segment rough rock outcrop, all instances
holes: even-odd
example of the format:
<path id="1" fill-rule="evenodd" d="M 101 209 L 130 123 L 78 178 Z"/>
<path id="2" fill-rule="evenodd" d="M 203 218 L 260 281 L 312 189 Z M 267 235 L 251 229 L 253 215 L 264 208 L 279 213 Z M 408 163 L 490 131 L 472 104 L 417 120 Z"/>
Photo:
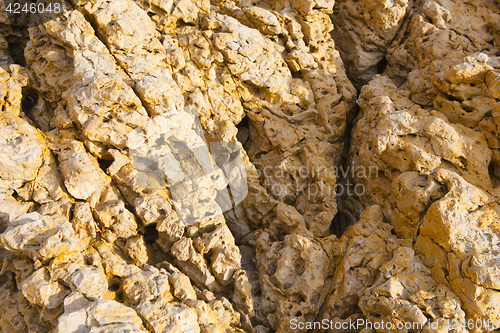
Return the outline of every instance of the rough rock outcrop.
<path id="1" fill-rule="evenodd" d="M 463 1 L 429 0 L 367 1 L 341 0 L 335 7 L 335 11 L 332 17 L 335 27 L 333 35 L 345 61 L 351 81 L 359 88 L 370 80 L 376 73 L 383 73 L 399 84 L 405 83 L 407 74 L 412 70 L 423 68 L 435 60 L 462 57 L 478 52 L 484 52 L 490 55 L 496 55 L 500 46 L 499 34 L 500 30 L 500 10 L 494 1 Z"/>
<path id="2" fill-rule="evenodd" d="M 340 324 L 365 318 L 373 324 L 378 323 L 387 327 L 389 322 L 395 328 L 387 331 L 402 332 L 406 330 L 398 328 L 398 324 L 415 323 L 423 328 L 437 322 L 443 332 L 458 332 L 462 330 L 445 329 L 446 323 L 463 322 L 465 317 L 459 298 L 445 285 L 433 279 L 431 269 L 426 266 L 412 248 L 411 239 L 399 239 L 391 233 L 392 226 L 384 221 L 380 206 L 371 206 L 364 211 L 359 221 L 342 236 L 336 245 L 335 252 L 338 262 L 331 293 L 321 308 L 320 318 Z"/>
<path id="3" fill-rule="evenodd" d="M 499 258 L 500 113 L 499 6 L 490 0 L 464 1 L 427 0 L 419 1 L 288 0 L 284 1 L 209 0 L 74 0 L 60 1 L 62 12 L 48 17 L 9 13 L 5 3 L 0 3 L 0 332 L 291 332 L 291 322 L 339 324 L 366 321 L 353 331 L 370 332 L 466 332 L 451 325 L 471 320 L 489 324 L 489 331 L 500 328 L 500 285 Z M 421 325 L 412 329 L 373 329 L 367 322 Z M 294 331 L 327 331 L 303 325 Z"/>
<path id="4" fill-rule="evenodd" d="M 491 58 L 484 54 L 478 53 L 461 60 L 434 61 L 428 68 L 410 73 L 408 87 L 397 88 L 387 77 L 377 76 L 362 89 L 359 99 L 361 116 L 354 129 L 350 157 L 350 165 L 367 168 L 375 164 L 379 171 L 374 177 L 365 178 L 354 175 L 355 181 L 366 186 L 366 194 L 358 199 L 359 209 L 377 203 L 392 226 L 397 236 L 413 242 L 412 250 L 421 255 L 423 263 L 428 266 L 435 282 L 448 287 L 460 300 L 467 319 L 496 323 L 500 318 L 496 280 L 497 240 L 499 236 L 495 221 L 499 213 L 496 168 L 493 156 L 497 154 L 498 127 L 494 117 L 497 103 L 495 79 L 498 75 L 498 57 Z"/>
<path id="5" fill-rule="evenodd" d="M 334 165 L 340 160 L 348 113 L 353 109 L 355 92 L 344 71 L 342 62 L 329 34 L 332 28 L 329 18 L 334 2 L 309 3 L 291 2 L 279 4 L 217 3 L 182 1 L 172 4 L 123 0 L 118 2 L 100 1 L 76 1 L 64 4 L 64 13 L 52 20 L 28 24 L 29 40 L 25 50 L 26 68 L 14 64 L 8 46 L 4 48 L 6 89 L 2 113 L 9 125 L 1 124 L 5 139 L 5 154 L 13 157 L 2 159 L 3 212 L 3 246 L 15 259 L 5 259 L 5 271 L 22 283 L 30 305 L 59 311 L 41 323 L 60 331 L 77 329 L 78 325 L 67 320 L 74 315 L 86 322 L 109 323 L 86 326 L 85 330 L 125 329 L 215 331 L 287 328 L 287 318 L 280 316 L 291 294 L 307 299 L 290 316 L 301 310 L 310 319 L 318 309 L 334 270 L 323 243 L 333 242 L 328 230 L 336 212 Z M 238 151 L 248 182 L 248 195 L 243 203 L 222 216 L 220 192 L 226 187 L 214 147 L 226 147 L 231 154 Z M 213 173 L 201 174 L 188 183 L 186 176 L 203 159 L 212 165 Z M 100 310 L 119 312 L 122 305 L 130 319 L 99 318 Z M 156 169 L 140 164 L 145 159 L 157 161 L 166 183 L 155 183 Z M 316 288 L 303 294 L 303 285 L 309 283 L 309 269 L 314 267 Z M 298 260 L 296 275 L 283 279 L 289 260 Z M 21 273 L 14 263 L 22 258 L 27 266 L 33 261 L 33 273 Z M 276 239 L 272 257 L 258 233 Z M 268 264 L 281 267 L 278 273 L 259 274 Z M 291 253 L 279 252 L 282 242 L 289 243 Z M 203 145 L 209 145 L 214 160 L 208 157 Z M 34 239 L 34 234 L 41 235 L 33 245 L 23 239 Z M 280 284 L 286 294 L 272 292 Z M 179 150 L 177 142 L 187 144 L 187 149 Z M 15 146 L 10 138 L 18 136 L 20 141 Z M 119 328 L 127 319 L 132 326 Z M 57 245 L 57 236 L 68 240 Z M 294 213 L 294 221 L 287 220 L 289 212 Z M 258 244 L 257 255 L 249 246 Z M 29 91 L 32 103 L 25 103 Z"/>

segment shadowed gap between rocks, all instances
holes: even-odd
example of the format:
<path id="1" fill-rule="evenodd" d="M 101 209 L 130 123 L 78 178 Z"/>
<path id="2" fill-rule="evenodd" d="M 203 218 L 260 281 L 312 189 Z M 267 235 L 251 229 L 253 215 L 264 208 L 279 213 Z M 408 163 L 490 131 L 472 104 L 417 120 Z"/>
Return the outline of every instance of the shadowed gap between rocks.
<path id="1" fill-rule="evenodd" d="M 337 180 L 338 188 L 345 189 L 353 186 L 349 178 L 349 173 L 345 170 L 350 170 L 349 159 L 349 155 L 351 143 L 351 135 L 358 119 L 358 115 L 360 111 L 357 100 L 353 111 L 347 115 L 346 122 L 346 131 L 344 135 L 344 141 L 341 164 L 336 167 L 342 172 L 337 172 Z M 340 238 L 349 226 L 354 225 L 359 219 L 359 214 L 356 213 L 354 207 L 349 207 L 349 198 L 354 198 L 348 196 L 348 191 L 339 191 L 342 193 L 337 193 L 337 197 L 336 199 L 338 211 L 333 220 L 330 226 L 330 233 L 335 235 Z M 357 95 L 359 96 L 360 89 L 357 89 Z"/>
<path id="2" fill-rule="evenodd" d="M 11 35 L 12 36 L 7 36 L 8 48 L 10 55 L 15 64 L 17 64 L 25 68 L 27 64 L 24 55 L 24 50 L 28 41 L 24 40 L 20 37 Z"/>

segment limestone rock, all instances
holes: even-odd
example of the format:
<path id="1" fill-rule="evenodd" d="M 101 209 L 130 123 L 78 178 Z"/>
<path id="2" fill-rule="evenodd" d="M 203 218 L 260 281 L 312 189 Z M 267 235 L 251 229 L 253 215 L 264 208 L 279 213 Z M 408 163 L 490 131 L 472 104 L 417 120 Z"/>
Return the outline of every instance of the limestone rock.
<path id="1" fill-rule="evenodd" d="M 2 274 L 1 292 L 0 294 L 1 300 L 0 307 L 2 311 L 2 315 L 1 322 L 3 330 L 9 330 L 13 332 L 24 332 L 30 330 L 41 332 L 51 332 L 52 326 L 50 322 L 43 319 L 35 308 L 27 301 L 22 292 L 16 289 L 15 280 L 12 272 Z"/>
<path id="2" fill-rule="evenodd" d="M 59 318 L 55 332 L 104 332 L 109 331 L 147 332 L 142 325 L 142 321 L 135 311 L 117 302 L 109 300 L 103 300 L 89 301 L 80 294 L 74 293 L 66 298 L 64 304 L 64 312 Z"/>
<path id="3" fill-rule="evenodd" d="M 71 222 L 76 234 L 80 239 L 83 244 L 88 245 L 97 235 L 98 226 L 93 218 L 92 212 L 90 206 L 86 203 L 76 202 L 73 211 L 73 218 Z"/>
<path id="4" fill-rule="evenodd" d="M 0 82 L 2 82 L 2 86 L 0 89 L 0 112 L 5 115 L 10 114 L 16 116 L 18 115 L 22 104 L 22 91 L 23 87 L 27 86 L 29 80 L 28 77 L 28 73 L 26 69 L 18 65 L 11 64 L 11 61 L 7 64 L 0 66 Z M 4 46 L 6 43 L 8 47 L 8 42 L 0 34 L 0 45 Z M 0 54 L 5 55 L 5 52 L 0 52 Z"/>
<path id="5" fill-rule="evenodd" d="M 373 1 L 339 0 L 336 5 L 332 17 L 335 28 L 333 32 L 333 36 L 338 47 L 341 51 L 349 76 L 357 87 L 364 85 L 376 74 L 383 69 L 385 59 L 388 49 L 396 38 L 401 29 L 404 29 L 405 21 L 412 11 L 415 1 L 411 0 L 385 1 Z"/>
<path id="6" fill-rule="evenodd" d="M 398 82 L 403 82 L 408 72 L 414 69 L 421 69 L 434 60 L 460 58 L 478 52 L 484 52 L 491 55 L 496 55 L 500 46 L 498 39 L 499 30 L 498 21 L 500 17 L 500 9 L 497 4 L 488 1 L 473 3 L 466 1 L 439 1 L 428 0 L 421 1 L 410 18 L 405 28 L 407 37 L 398 44 L 394 45 L 389 51 L 386 74 Z"/>
<path id="7" fill-rule="evenodd" d="M 391 233 L 392 226 L 384 221 L 380 206 L 371 206 L 364 211 L 359 222 L 350 228 L 341 238 L 335 249 L 338 265 L 334 278 L 333 291 L 328 297 L 321 310 L 321 318 L 340 323 L 347 318 L 355 321 L 361 317 L 373 323 L 392 323 L 395 329 L 399 323 L 404 325 L 394 331 L 404 331 L 405 323 L 417 323 L 424 327 L 435 322 L 446 331 L 445 326 L 446 321 L 464 321 L 465 316 L 460 299 L 446 286 L 435 281 L 429 268 L 425 266 L 415 253 L 408 239 L 399 239 Z"/>
<path id="8" fill-rule="evenodd" d="M 304 235 L 292 234 L 285 236 L 284 241 L 272 241 L 269 232 L 262 231 L 256 241 L 256 254 L 258 262 L 259 278 L 263 296 L 260 301 L 264 304 L 256 310 L 261 312 L 258 316 L 266 316 L 269 320 L 273 329 L 285 333 L 289 328 L 290 319 L 295 318 L 304 321 L 310 321 L 314 319 L 316 314 L 325 298 L 331 282 L 331 276 L 333 268 L 333 263 L 321 245 Z"/>
<path id="9" fill-rule="evenodd" d="M 420 70 L 416 70 L 410 73 L 408 80 L 412 101 L 424 107 L 432 107 L 446 116 L 450 122 L 460 124 L 475 130 L 484 134 L 487 141 L 488 147 L 491 151 L 491 168 L 493 173 L 492 178 L 493 186 L 497 185 L 499 157 L 498 118 L 498 108 L 500 97 L 498 93 L 498 76 L 500 72 L 500 63 L 497 57 L 490 57 L 483 53 L 475 53 L 463 58 L 448 60 L 435 60 L 426 67 Z"/>
<path id="10" fill-rule="evenodd" d="M 363 116 L 357 124 L 354 132 L 351 165 L 353 169 L 357 167 L 369 171 L 364 174 L 355 174 L 355 178 L 366 187 L 366 194 L 360 199 L 387 208 L 387 213 L 395 227 L 396 232 L 404 237 L 415 237 L 421 215 L 427 208 L 430 203 L 444 194 L 444 190 L 440 184 L 434 180 L 432 173 L 441 168 L 449 169 L 460 174 L 471 183 L 487 188 L 492 188 L 488 169 L 491 159 L 491 153 L 483 134 L 459 124 L 451 124 L 443 114 L 435 111 L 428 111 L 408 100 L 408 91 L 400 90 L 386 77 L 376 76 L 371 83 L 363 88 L 359 103 L 362 109 Z M 390 196 L 390 193 L 401 193 L 401 197 L 397 196 Z M 369 172 L 370 167 L 377 170 Z M 413 182 L 420 185 L 416 187 Z"/>
<path id="11" fill-rule="evenodd" d="M 47 269 L 41 268 L 24 280 L 21 286 L 22 293 L 31 304 L 41 306 L 51 310 L 59 306 L 68 294 L 67 290 L 57 282 L 53 281 L 50 281 L 49 273 Z"/>
<path id="12" fill-rule="evenodd" d="M 0 114 L 0 124 L 1 128 L 0 135 L 0 178 L 0 190 L 3 192 L 11 191 L 20 187 L 26 182 L 35 179 L 46 154 L 46 148 L 41 133 L 25 121 L 17 117 L 11 116 L 10 117 L 7 112 Z"/>
<path id="13" fill-rule="evenodd" d="M 324 319 L 338 324 L 360 319 L 389 322 L 442 323 L 454 320 L 500 321 L 500 272 L 497 268 L 500 167 L 499 106 L 499 7 L 491 1 L 417 1 L 287 0 L 283 1 L 209 0 L 74 0 L 61 2 L 63 11 L 49 20 L 37 20 L 33 13 L 11 16 L 2 2 L 0 12 L 0 330 L 11 332 L 291 332 L 290 321 L 311 322 Z M 356 329 L 362 332 L 374 332 L 369 326 Z M 440 326 L 437 331 L 461 332 Z"/>
<path id="14" fill-rule="evenodd" d="M 145 243 L 144 239 L 141 237 L 135 236 L 137 237 L 132 237 L 128 239 L 126 245 L 125 245 L 128 255 L 133 259 L 134 263 L 140 266 L 147 263 L 148 259 L 147 249 Z"/>
<path id="15" fill-rule="evenodd" d="M 447 287 L 459 298 L 466 318 L 483 321 L 496 321 L 499 315 L 496 299 L 496 271 L 491 265 L 496 260 L 493 251 L 498 234 L 493 222 L 498 213 L 498 200 L 495 175 L 491 169 L 494 142 L 488 134 L 489 141 L 478 122 L 497 127 L 491 113 L 477 114 L 478 121 L 474 121 L 473 115 L 462 120 L 441 105 L 453 105 L 448 96 L 443 91 L 449 81 L 455 82 L 464 101 L 473 99 L 474 84 L 484 84 L 483 97 L 492 99 L 493 103 L 476 104 L 490 107 L 496 103 L 484 82 L 487 72 L 495 73 L 495 65 L 491 66 L 486 55 L 477 54 L 469 57 L 462 62 L 458 60 L 444 62 L 451 64 L 440 71 L 436 63 L 424 71 L 416 74 L 412 79 L 422 75 L 434 75 L 427 93 L 417 92 L 414 80 L 409 91 L 403 87 L 398 89 L 388 78 L 377 76 L 362 90 L 359 102 L 362 114 L 356 126 L 351 154 L 352 166 L 358 165 L 368 169 L 371 164 L 384 171 L 357 180 L 366 187 L 366 195 L 360 198 L 363 204 L 379 204 L 398 237 L 411 239 L 415 243 L 410 251 L 422 255 L 421 261 L 431 269 L 427 273 L 433 281 Z M 365 298 L 361 306 L 366 316 L 376 308 L 385 307 L 393 309 L 401 307 L 401 311 L 410 311 L 411 306 L 407 303 L 395 303 L 380 300 L 375 288 Z M 422 108 L 408 98 L 413 98 L 424 106 L 432 102 L 436 110 Z M 440 288 L 431 291 L 440 297 L 448 297 Z M 387 279 L 387 288 L 397 289 L 395 285 Z M 451 304 L 458 304 L 456 299 Z"/>
<path id="16" fill-rule="evenodd" d="M 495 2 L 487 1 L 472 2 L 464 1 L 443 1 L 439 0 L 409 1 L 405 0 L 392 2 L 380 1 L 362 1 L 340 0 L 336 6 L 332 18 L 335 25 L 334 38 L 345 60 L 349 75 L 355 85 L 359 88 L 370 80 L 377 73 L 383 73 L 395 81 L 398 85 L 404 83 L 407 75 L 411 70 L 424 68 L 432 61 L 445 58 L 450 59 L 461 57 L 477 52 L 485 52 L 494 56 L 500 46 L 498 42 L 500 10 Z"/>
<path id="17" fill-rule="evenodd" d="M 38 259 L 47 260 L 69 252 L 77 251 L 81 250 L 81 246 L 70 223 L 63 218 L 44 216 L 37 213 L 29 213 L 18 217 L 11 221 L 10 226 L 0 236 L 3 247 L 15 254 L 28 256 L 33 259 Z"/>
<path id="18" fill-rule="evenodd" d="M 63 176 L 65 186 L 67 190 L 74 198 L 82 200 L 88 199 L 96 192 L 109 184 L 109 180 L 105 174 L 100 168 L 95 158 L 88 155 L 82 143 L 73 141 L 63 142 L 62 144 L 53 150 L 56 150 L 60 169 Z"/>
<path id="19" fill-rule="evenodd" d="M 0 216 L 0 231 L 3 232 L 10 225 L 10 221 L 19 216 L 24 214 L 28 212 L 28 211 L 33 205 L 29 203 L 21 203 L 16 200 L 10 195 L 2 194 L 0 197 L 0 208 L 2 212 Z"/>

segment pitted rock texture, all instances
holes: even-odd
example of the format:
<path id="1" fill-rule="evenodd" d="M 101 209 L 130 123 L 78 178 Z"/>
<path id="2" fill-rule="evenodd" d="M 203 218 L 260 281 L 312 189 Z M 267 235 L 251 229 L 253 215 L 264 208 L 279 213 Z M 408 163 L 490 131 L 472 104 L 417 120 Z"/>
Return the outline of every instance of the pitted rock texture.
<path id="1" fill-rule="evenodd" d="M 356 224 L 341 237 L 334 250 L 338 263 L 331 294 L 327 298 L 321 310 L 320 318 L 340 324 L 350 320 L 355 321 L 364 317 L 375 323 L 391 322 L 396 329 L 398 323 L 418 323 L 423 326 L 429 321 L 438 322 L 443 330 L 447 321 L 464 322 L 465 316 L 459 298 L 445 285 L 433 279 L 431 269 L 425 265 L 412 248 L 412 242 L 408 239 L 399 239 L 391 233 L 393 227 L 385 222 L 380 206 L 373 205 L 365 210 Z M 449 329 L 442 332 L 461 332 L 461 330 Z"/>
<path id="2" fill-rule="evenodd" d="M 63 14 L 43 22 L 28 14 L 15 21 L 0 3 L 0 332 L 308 332 L 306 327 L 292 331 L 290 321 L 343 323 L 360 319 L 376 322 L 421 324 L 423 333 L 433 331 L 425 324 L 438 323 L 438 332 L 467 332 L 449 323 L 479 320 L 490 325 L 474 331 L 493 331 L 500 322 L 499 220 L 500 150 L 500 113 L 499 5 L 490 0 L 460 1 L 429 0 L 373 1 L 330 0 L 242 1 L 74 0 L 63 2 Z M 357 331 L 400 332 L 360 326 Z"/>
<path id="3" fill-rule="evenodd" d="M 353 83 L 359 88 L 366 83 L 377 73 L 383 73 L 395 81 L 398 85 L 404 83 L 409 72 L 427 66 L 430 62 L 444 58 L 452 58 L 463 57 L 476 52 L 482 52 L 492 55 L 498 55 L 500 26 L 500 13 L 497 2 L 489 0 L 481 1 L 418 0 L 370 1 L 341 0 L 337 2 L 332 19 L 335 25 L 333 36 L 345 60 L 349 75 Z"/>
<path id="4" fill-rule="evenodd" d="M 360 118 L 354 129 L 349 162 L 353 165 L 368 167 L 375 164 L 380 172 L 372 179 L 354 176 L 356 182 L 366 185 L 366 195 L 357 200 L 357 211 L 374 204 L 379 205 L 385 217 L 393 227 L 396 235 L 412 242 L 412 251 L 420 255 L 434 281 L 447 288 L 455 294 L 467 319 L 495 322 L 500 318 L 497 284 L 497 240 L 500 235 L 495 221 L 498 215 L 498 182 L 496 170 L 498 127 L 494 117 L 498 99 L 493 77 L 498 77 L 498 58 L 476 53 L 463 59 L 437 60 L 427 68 L 410 73 L 408 84 L 398 89 L 389 78 L 377 75 L 362 90 L 359 98 Z M 426 87 L 421 86 L 416 82 L 425 83 Z M 360 296 L 360 308 L 364 302 Z"/>

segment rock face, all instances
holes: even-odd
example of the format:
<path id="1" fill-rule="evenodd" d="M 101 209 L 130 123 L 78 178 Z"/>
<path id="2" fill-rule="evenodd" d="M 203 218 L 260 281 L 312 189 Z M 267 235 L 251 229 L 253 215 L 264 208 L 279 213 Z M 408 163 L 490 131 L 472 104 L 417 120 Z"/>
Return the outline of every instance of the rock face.
<path id="1" fill-rule="evenodd" d="M 355 179 L 366 186 L 368 193 L 359 200 L 362 206 L 378 204 L 392 225 L 397 236 L 414 242 L 413 249 L 422 256 L 422 262 L 429 267 L 434 280 L 452 290 L 460 300 L 467 317 L 484 322 L 495 322 L 500 318 L 498 292 L 495 287 L 497 254 L 496 248 L 499 235 L 494 222 L 499 212 L 496 167 L 498 128 L 494 116 L 498 101 L 497 91 L 491 78 L 499 75 L 498 57 L 490 57 L 480 52 L 462 59 L 437 60 L 424 69 L 411 72 L 406 87 L 398 88 L 385 76 L 377 76 L 362 89 L 359 99 L 361 117 L 354 130 L 350 156 L 352 165 L 376 165 L 380 172 L 375 179 Z M 425 81 L 426 87 L 420 86 Z"/>
<path id="2" fill-rule="evenodd" d="M 323 305 L 320 315 L 321 319 L 341 324 L 350 320 L 355 321 L 364 317 L 372 323 L 392 323 L 396 329 L 399 323 L 414 323 L 423 327 L 429 322 L 437 322 L 443 329 L 447 322 L 464 322 L 465 316 L 459 298 L 446 286 L 433 278 L 431 269 L 425 265 L 412 248 L 412 242 L 408 239 L 399 239 L 391 233 L 392 226 L 385 222 L 380 206 L 373 205 L 367 208 L 361 216 L 359 221 L 341 237 L 334 250 L 335 255 L 338 259 L 338 264 L 331 293 Z"/>
<path id="3" fill-rule="evenodd" d="M 73 0 L 60 3 L 63 11 L 46 20 L 31 12 L 16 16 L 0 3 L 0 328 L 1 332 L 307 332 L 340 331 L 344 324 L 354 332 L 487 332 L 500 328 L 499 220 L 500 216 L 500 62 L 499 55 L 500 9 L 494 1 L 355 1 L 351 0 L 219 1 Z"/>
<path id="4" fill-rule="evenodd" d="M 350 76 L 358 88 L 367 83 L 376 73 L 384 74 L 392 79 L 398 84 L 402 84 L 411 70 L 423 68 L 433 61 L 438 59 L 463 57 L 478 52 L 486 52 L 494 56 L 500 46 L 499 33 L 500 33 L 498 4 L 493 1 L 470 1 L 424 0 L 370 1 L 340 0 L 335 7 L 335 11 L 332 17 L 335 27 L 333 35 L 345 61 Z"/>

